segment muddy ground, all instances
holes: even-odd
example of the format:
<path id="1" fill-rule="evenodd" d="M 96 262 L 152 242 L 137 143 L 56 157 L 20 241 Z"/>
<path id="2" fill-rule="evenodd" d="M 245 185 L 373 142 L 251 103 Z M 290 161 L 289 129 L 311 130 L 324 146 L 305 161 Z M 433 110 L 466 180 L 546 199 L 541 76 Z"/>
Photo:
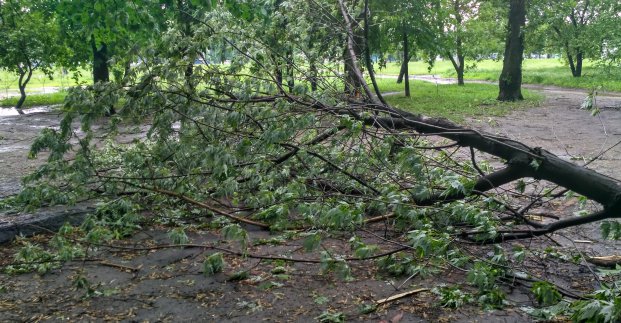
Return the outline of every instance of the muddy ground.
<path id="1" fill-rule="evenodd" d="M 532 320 L 518 308 L 535 305 L 526 288 L 518 286 L 507 290 L 509 303 L 505 309 L 489 312 L 470 305 L 455 311 L 436 307 L 434 295 L 425 291 L 382 306 L 372 314 L 362 314 L 361 309 L 364 305 L 406 291 L 463 281 L 464 273 L 450 266 L 440 275 L 428 278 L 415 277 L 396 289 L 407 279 L 374 275 L 372 262 L 352 262 L 352 269 L 355 281 L 345 283 L 336 274 L 320 274 L 319 263 L 285 262 L 277 259 L 243 258 L 227 255 L 224 271 L 212 277 L 203 276 L 202 262 L 205 256 L 219 249 L 238 250 L 238 245 L 221 241 L 214 233 L 198 229 L 189 233 L 191 246 L 184 248 L 160 247 L 169 243 L 165 228 L 154 226 L 115 246 L 102 246 L 91 252 L 85 261 L 68 263 L 44 275 L 28 274 L 17 276 L 0 275 L 0 321 L 86 321 L 99 320 L 122 321 L 312 321 L 325 312 L 341 312 L 347 320 L 375 322 L 400 318 L 402 322 L 430 321 L 449 322 L 526 322 Z M 621 140 L 621 98 L 615 94 L 599 96 L 597 102 L 603 112 L 595 118 L 579 108 L 587 92 L 549 87 L 537 87 L 547 98 L 540 107 L 519 111 L 504 117 L 470 121 L 473 127 L 508 136 L 534 146 L 540 146 L 577 163 L 583 163 Z M 26 159 L 29 145 L 43 127 L 56 126 L 60 119 L 56 112 L 0 117 L 0 197 L 15 194 L 20 188 L 20 176 L 33 170 L 42 161 Z M 597 226 L 593 225 L 562 232 L 551 236 L 553 243 L 542 238 L 533 242 L 540 245 L 555 244 L 591 255 L 609 255 L 618 253 L 619 244 L 600 241 Z M 530 264 L 529 269 L 539 277 L 554 279 L 563 287 L 577 291 L 592 289 L 595 279 L 586 265 L 570 266 L 559 261 Z M 279 236 L 249 228 L 252 240 L 269 242 L 256 244 L 248 249 L 251 256 L 276 255 L 309 260 L 318 259 L 318 254 L 306 254 L 301 250 L 302 238 L 279 243 Z M 621 180 L 621 145 L 608 151 L 588 167 Z M 20 246 L 14 243 L 0 246 L 0 264 L 10 264 L 12 252 Z M 347 254 L 347 237 L 336 236 L 323 243 L 342 249 Z M 387 251 L 397 247 L 372 235 L 373 227 L 365 236 Z M 562 201 L 548 207 L 571 212 L 573 201 Z M 232 274 L 241 271 L 248 271 L 247 279 L 235 281 Z M 83 274 L 90 288 L 76 288 L 76 283 Z M 43 234 L 33 239 L 44 241 L 50 236 Z"/>

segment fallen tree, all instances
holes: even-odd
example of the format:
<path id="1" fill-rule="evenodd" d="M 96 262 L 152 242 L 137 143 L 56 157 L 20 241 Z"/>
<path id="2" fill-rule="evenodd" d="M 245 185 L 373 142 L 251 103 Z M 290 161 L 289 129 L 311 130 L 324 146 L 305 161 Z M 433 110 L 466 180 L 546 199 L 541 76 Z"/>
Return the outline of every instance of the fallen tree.
<path id="1" fill-rule="evenodd" d="M 380 101 L 370 90 L 356 58 L 354 35 L 347 6 L 339 0 L 340 20 L 311 2 L 289 7 L 283 14 L 298 18 L 300 26 L 311 29 L 317 21 L 335 26 L 334 45 L 349 55 L 347 79 L 332 72 L 333 62 L 320 66 L 278 55 L 263 38 L 264 19 L 241 20 L 227 12 L 215 11 L 196 18 L 193 35 L 170 32 L 151 53 L 159 53 L 129 72 L 127 85 L 99 83 L 91 87 L 72 89 L 64 105 L 65 116 L 59 130 L 46 129 L 32 146 L 31 156 L 49 149 L 49 162 L 27 178 L 25 190 L 5 204 L 17 207 L 37 207 L 50 204 L 70 204 L 89 199 L 100 200 L 98 207 L 80 228 L 87 242 L 94 245 L 135 233 L 143 222 L 165 222 L 180 226 L 170 230 L 174 241 L 183 244 L 184 223 L 207 222 L 227 238 L 239 241 L 243 256 L 250 239 L 246 229 L 288 230 L 311 233 L 310 250 L 317 249 L 322 236 L 341 231 L 352 235 L 352 248 L 359 257 L 339 257 L 337 252 L 323 251 L 320 263 L 340 266 L 348 260 L 380 259 L 380 266 L 394 273 L 416 275 L 426 266 L 443 267 L 437 263 L 461 263 L 468 258 L 467 271 L 486 271 L 492 282 L 478 286 L 481 294 L 498 293 L 497 281 L 517 276 L 511 266 L 524 262 L 500 257 L 481 260 L 479 255 L 469 255 L 460 243 L 491 244 L 546 235 L 565 228 L 621 216 L 621 182 L 562 159 L 541 148 L 533 148 L 516 141 L 462 127 L 451 122 L 396 109 Z M 569 189 L 601 205 L 586 216 L 557 215 L 554 222 L 536 221 L 527 216 L 529 209 L 565 195 Z M 184 71 L 195 62 L 192 56 L 178 57 L 179 49 L 200 51 L 223 42 L 238 53 L 230 65 L 208 64 L 196 67 L 190 76 Z M 384 236 L 400 248 L 384 252 L 356 238 L 356 232 L 383 221 L 393 234 Z M 283 32 L 282 40 L 300 47 L 294 51 L 311 62 L 328 61 L 329 55 L 308 50 L 298 34 Z M 274 72 L 278 66 L 289 66 L 301 80 L 289 91 Z M 545 193 L 528 192 L 523 178 L 548 181 L 557 185 Z M 360 85 L 362 95 L 348 96 L 339 89 L 353 76 L 357 80 L 347 88 Z M 484 160 L 476 161 L 477 152 L 499 157 L 505 164 L 496 168 Z M 319 90 L 312 92 L 304 82 L 311 75 Z M 102 119 L 112 105 L 119 114 Z M 487 268 L 502 267 L 502 275 Z M 404 250 L 415 255 L 410 259 L 402 254 Z M 325 77 L 316 77 L 318 69 Z"/>

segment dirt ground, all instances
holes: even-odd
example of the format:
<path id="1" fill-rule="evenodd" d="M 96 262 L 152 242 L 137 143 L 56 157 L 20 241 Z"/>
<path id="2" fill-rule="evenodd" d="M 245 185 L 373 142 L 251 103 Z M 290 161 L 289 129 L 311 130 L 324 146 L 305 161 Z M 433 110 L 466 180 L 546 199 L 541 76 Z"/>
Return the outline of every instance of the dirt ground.
<path id="1" fill-rule="evenodd" d="M 71 262 L 45 275 L 27 274 L 16 276 L 0 275 L 0 321 L 125 321 L 130 322 L 155 321 L 313 321 L 325 312 L 342 312 L 348 321 L 389 322 L 393 319 L 404 322 L 432 321 L 445 322 L 527 322 L 532 320 L 518 307 L 534 305 L 527 289 L 519 286 L 507 290 L 509 305 L 503 310 L 488 312 L 473 306 L 452 310 L 436 307 L 434 295 L 425 291 L 381 306 L 372 314 L 362 314 L 361 308 L 378 300 L 413 289 L 427 288 L 464 280 L 464 273 L 449 267 L 442 274 L 429 278 L 413 278 L 397 290 L 407 277 L 378 276 L 372 273 L 373 262 L 352 262 L 354 281 L 346 283 L 333 274 L 320 274 L 319 264 L 286 262 L 276 259 L 243 258 L 225 255 L 226 265 L 223 272 L 211 277 L 203 275 L 202 263 L 205 256 L 221 248 L 238 250 L 238 245 L 221 241 L 218 236 L 208 231 L 196 230 L 189 233 L 190 242 L 196 246 L 181 248 L 148 248 L 170 243 L 165 228 L 151 227 L 116 247 L 102 246 L 88 255 L 87 261 Z M 599 95 L 596 101 L 602 112 L 594 118 L 586 111 L 578 109 L 587 92 L 549 87 L 535 87 L 547 97 L 541 107 L 518 111 L 508 116 L 483 120 L 471 120 L 472 125 L 479 129 L 508 136 L 534 146 L 539 146 L 577 163 L 583 163 L 621 140 L 621 97 L 615 94 Z M 0 198 L 19 192 L 20 176 L 33 170 L 42 161 L 26 159 L 29 145 L 42 127 L 57 126 L 60 116 L 52 111 L 25 115 L 0 117 Z M 591 255 L 609 255 L 619 250 L 619 243 L 598 241 L 597 225 L 592 225 L 554 235 L 554 240 L 564 248 L 574 248 Z M 559 285 L 576 290 L 586 290 L 593 287 L 593 277 L 586 266 L 551 266 L 533 263 L 530 269 L 542 277 L 573 277 L 572 281 L 559 281 Z M 248 250 L 251 255 L 277 255 L 299 259 L 318 259 L 318 255 L 303 253 L 301 239 L 280 243 L 256 244 Z M 621 144 L 608 151 L 588 167 L 621 180 Z M 248 228 L 252 240 L 277 242 L 279 236 Z M 0 245 L 0 265 L 9 263 L 16 244 Z M 347 237 L 335 236 L 323 243 L 343 249 L 343 254 L 347 253 Z M 377 243 L 384 250 L 394 250 L 395 246 L 368 233 L 366 238 Z M 82 274 L 90 284 L 90 293 L 84 288 L 76 288 L 75 282 Z M 240 271 L 248 272 L 247 279 L 236 281 L 233 274 Z M 560 203 L 554 207 L 571 209 L 571 205 Z M 34 238 L 44 241 L 50 236 L 42 235 Z"/>

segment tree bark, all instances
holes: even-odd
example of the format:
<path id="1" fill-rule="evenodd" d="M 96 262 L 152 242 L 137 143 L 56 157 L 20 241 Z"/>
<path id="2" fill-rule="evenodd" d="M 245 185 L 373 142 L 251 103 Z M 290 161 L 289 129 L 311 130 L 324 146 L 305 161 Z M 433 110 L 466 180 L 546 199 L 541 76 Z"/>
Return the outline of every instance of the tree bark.
<path id="1" fill-rule="evenodd" d="M 456 55 L 457 61 L 449 52 L 449 57 L 453 66 L 456 71 L 458 80 L 458 85 L 463 87 L 464 83 L 464 67 L 465 57 L 463 53 L 463 44 L 462 39 L 459 33 L 457 31 L 455 43 L 456 47 Z M 456 23 L 458 30 L 461 26 L 463 19 L 461 13 L 461 5 L 460 1 L 454 1 L 454 11 Z"/>
<path id="2" fill-rule="evenodd" d="M 315 62 L 313 61 L 311 61 L 310 66 L 310 77 L 311 91 L 313 92 L 317 91 L 318 87 L 317 81 L 318 77 L 318 70 Z"/>
<path id="3" fill-rule="evenodd" d="M 177 16 L 178 22 L 182 28 L 181 29 L 183 36 L 188 37 L 192 37 L 194 33 L 192 27 L 191 22 L 193 18 L 190 13 L 193 9 L 190 1 L 185 2 L 182 0 L 177 0 L 178 18 Z M 189 87 L 193 87 L 192 83 L 191 78 L 194 73 L 194 61 L 196 54 L 191 51 L 190 53 L 188 48 L 183 48 L 181 52 L 182 56 L 186 56 L 188 60 L 188 64 L 185 70 L 184 74 L 186 81 L 186 85 Z"/>
<path id="4" fill-rule="evenodd" d="M 104 42 L 98 48 L 95 38 L 93 34 L 91 34 L 91 45 L 93 53 L 93 80 L 94 84 L 101 82 L 108 83 L 110 79 L 110 75 L 108 63 L 109 58 L 108 53 L 107 46 Z M 110 116 L 116 112 L 113 106 L 110 106 L 105 115 Z"/>
<path id="5" fill-rule="evenodd" d="M 338 0 L 340 9 L 347 29 L 347 45 L 343 51 L 343 57 L 345 61 L 345 78 L 346 76 L 345 84 L 346 94 L 355 97 L 360 95 L 360 89 L 362 89 L 369 100 L 376 104 L 381 106 L 383 104 L 374 97 L 363 77 L 359 67 L 358 66 L 358 59 L 360 51 L 356 51 L 356 44 L 355 40 L 356 36 L 353 30 L 353 23 L 349 18 L 345 5 L 342 0 Z M 348 87 L 354 87 L 352 93 L 351 88 L 347 91 Z"/>
<path id="6" fill-rule="evenodd" d="M 579 49 L 577 50 L 576 59 L 576 66 L 575 73 L 572 75 L 575 77 L 581 77 L 582 73 L 583 59 L 583 52 Z"/>
<path id="7" fill-rule="evenodd" d="M 361 43 L 362 37 L 354 32 L 355 21 L 350 20 L 347 10 L 342 0 L 339 0 L 339 4 L 341 13 L 343 15 L 347 30 L 346 41 L 346 45 L 343 51 L 345 78 L 345 89 L 346 95 L 356 98 L 362 94 L 361 88 L 369 99 L 375 99 L 371 92 L 362 75 L 358 66 L 358 62 L 360 57 L 360 48 L 356 45 Z M 382 103 L 378 101 L 377 103 Z"/>
<path id="8" fill-rule="evenodd" d="M 369 18 L 370 14 L 369 9 L 369 0 L 365 0 L 364 17 L 364 56 L 366 65 L 368 72 L 370 78 L 375 92 L 377 97 L 382 103 L 382 104 L 387 105 L 387 103 L 383 97 L 380 90 L 376 80 L 371 59 L 371 52 L 369 42 L 369 31 L 370 27 L 369 22 Z"/>
<path id="9" fill-rule="evenodd" d="M 109 82 L 109 69 L 108 62 L 109 58 L 108 53 L 107 46 L 104 42 L 98 47 L 96 43 L 95 36 L 91 34 L 91 46 L 93 54 L 93 83 L 102 82 Z"/>
<path id="10" fill-rule="evenodd" d="M 525 24 L 526 8 L 526 0 L 510 0 L 510 4 L 507 35 L 503 63 L 503 69 L 499 79 L 499 94 L 497 99 L 501 101 L 511 101 L 524 100 L 521 92 L 522 74 L 522 66 L 524 47 L 524 39 L 523 28 Z"/>
<path id="11" fill-rule="evenodd" d="M 566 49 L 567 57 L 568 61 L 572 75 L 573 76 L 575 77 L 576 75 L 576 69 L 574 61 L 573 56 L 570 52 L 569 48 Z"/>
<path id="12" fill-rule="evenodd" d="M 459 86 L 463 86 L 465 84 L 464 81 L 464 67 L 465 59 L 464 55 L 457 54 L 457 61 L 450 53 L 446 53 L 449 58 L 457 74 L 458 84 Z"/>
<path id="13" fill-rule="evenodd" d="M 409 57 L 409 42 L 407 33 L 404 28 L 403 35 L 403 49 L 404 61 L 402 67 L 403 65 L 403 74 L 405 82 L 404 89 L 406 98 L 411 96 L 410 90 L 409 75 L 409 60 L 405 59 Z"/>
<path id="14" fill-rule="evenodd" d="M 288 49 L 286 55 L 287 64 L 286 68 L 287 78 L 287 82 L 288 88 L 290 93 L 292 93 L 295 86 L 294 75 L 294 62 L 293 51 L 292 49 Z"/>
<path id="15" fill-rule="evenodd" d="M 408 67 L 407 65 L 412 58 L 412 54 L 408 57 L 403 59 L 400 69 L 400 72 L 397 79 L 397 84 L 401 84 L 403 81 L 404 75 L 407 67 Z"/>
<path id="16" fill-rule="evenodd" d="M 27 96 L 25 90 L 26 87 L 32 77 L 33 69 L 29 60 L 26 65 L 26 71 L 23 67 L 19 67 L 19 73 L 20 75 L 18 81 L 18 86 L 20 93 L 20 97 L 15 107 L 15 108 L 19 114 L 24 114 L 23 110 L 21 109 L 25 101 Z"/>

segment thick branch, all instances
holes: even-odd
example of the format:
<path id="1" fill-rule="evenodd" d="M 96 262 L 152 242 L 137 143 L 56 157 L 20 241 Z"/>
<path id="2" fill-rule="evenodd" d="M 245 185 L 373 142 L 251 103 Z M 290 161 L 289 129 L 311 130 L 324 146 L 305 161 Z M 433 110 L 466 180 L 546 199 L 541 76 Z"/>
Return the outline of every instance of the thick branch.
<path id="1" fill-rule="evenodd" d="M 616 217 L 621 217 L 621 206 L 613 209 L 605 209 L 586 216 L 575 216 L 556 221 L 537 229 L 523 231 L 509 232 L 501 234 L 495 238 L 483 241 L 482 243 L 489 244 L 530 238 L 552 233 L 556 231 L 570 227 L 576 226 Z M 469 236 L 473 233 L 464 233 L 465 238 Z"/>

